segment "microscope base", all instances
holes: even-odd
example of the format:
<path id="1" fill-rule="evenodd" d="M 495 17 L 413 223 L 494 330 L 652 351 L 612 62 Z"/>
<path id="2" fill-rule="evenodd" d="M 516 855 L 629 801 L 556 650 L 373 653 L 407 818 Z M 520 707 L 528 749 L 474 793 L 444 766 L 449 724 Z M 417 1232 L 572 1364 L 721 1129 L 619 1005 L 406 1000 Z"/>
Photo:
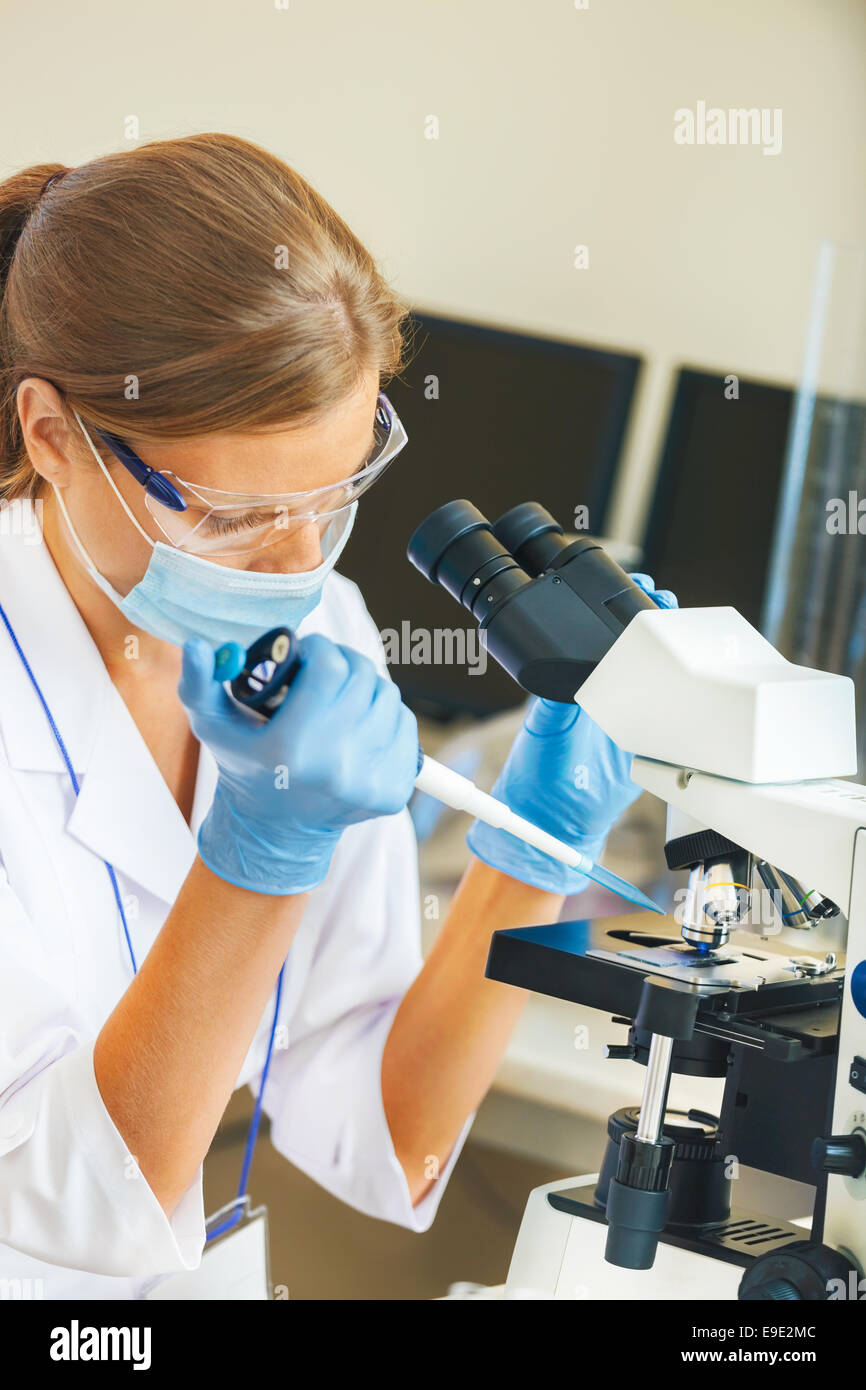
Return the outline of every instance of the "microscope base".
<path id="1" fill-rule="evenodd" d="M 662 1238 L 652 1270 L 634 1271 L 612 1266 L 603 1259 L 608 1229 L 602 1214 L 591 1200 L 599 1175 L 589 1175 L 544 1185 L 531 1192 L 519 1232 L 506 1283 L 505 1297 L 539 1297 L 617 1301 L 736 1300 L 740 1281 L 752 1255 L 772 1249 L 774 1239 L 781 1244 L 793 1239 L 802 1240 L 808 1232 L 785 1222 L 767 1222 L 755 1217 L 750 1220 L 774 1231 L 742 1255 L 731 1245 L 707 1252 Z M 734 1210 L 726 1227 L 749 1217 Z"/>

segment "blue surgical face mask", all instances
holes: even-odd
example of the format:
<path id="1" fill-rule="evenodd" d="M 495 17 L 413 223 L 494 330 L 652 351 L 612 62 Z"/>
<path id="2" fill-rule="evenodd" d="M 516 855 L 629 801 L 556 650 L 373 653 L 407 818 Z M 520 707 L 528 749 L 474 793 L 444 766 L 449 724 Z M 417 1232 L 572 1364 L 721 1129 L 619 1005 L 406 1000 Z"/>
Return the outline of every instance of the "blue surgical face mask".
<path id="1" fill-rule="evenodd" d="M 323 562 L 314 570 L 297 573 L 276 573 L 239 570 L 222 566 L 154 540 L 142 528 L 121 495 L 85 430 L 91 449 L 129 519 L 153 549 L 144 577 L 123 597 L 96 568 L 73 527 L 60 490 L 54 489 L 58 505 L 89 575 L 132 623 L 160 639 L 179 645 L 194 636 L 205 638 L 214 648 L 232 640 L 248 648 L 256 638 L 275 626 L 297 627 L 318 604 L 326 578 L 334 568 L 348 540 L 354 523 L 358 502 L 336 513 L 322 535 Z"/>

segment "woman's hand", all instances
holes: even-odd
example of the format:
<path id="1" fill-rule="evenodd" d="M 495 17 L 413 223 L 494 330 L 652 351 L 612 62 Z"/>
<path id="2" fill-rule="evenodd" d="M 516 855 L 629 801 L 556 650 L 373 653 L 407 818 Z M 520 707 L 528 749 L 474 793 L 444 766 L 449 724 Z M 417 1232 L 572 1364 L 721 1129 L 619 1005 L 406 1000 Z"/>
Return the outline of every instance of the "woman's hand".
<path id="1" fill-rule="evenodd" d="M 214 676 L 214 656 L 209 644 L 195 639 L 185 645 L 179 695 L 188 711 L 193 732 L 213 753 L 220 771 L 214 801 L 199 835 L 200 857 L 214 873 L 232 883 L 261 893 L 292 894 L 308 891 L 323 880 L 343 828 L 374 816 L 395 814 L 409 802 L 417 772 L 418 741 L 415 717 L 402 703 L 398 689 L 361 654 L 315 633 L 299 641 L 300 669 L 276 714 L 266 724 L 255 720 L 237 706 Z"/>
<path id="2" fill-rule="evenodd" d="M 619 749 L 579 706 L 535 698 L 531 705 L 492 794 L 507 803 L 510 809 L 596 860 L 612 825 L 641 792 L 630 776 L 632 755 Z M 475 821 L 466 837 L 471 851 L 490 866 L 524 882 L 554 893 L 573 894 L 587 885 L 586 877 L 500 830 Z M 649 576 L 636 573 L 630 577 L 663 608 L 677 607 L 676 597 L 668 591 L 656 591 Z"/>

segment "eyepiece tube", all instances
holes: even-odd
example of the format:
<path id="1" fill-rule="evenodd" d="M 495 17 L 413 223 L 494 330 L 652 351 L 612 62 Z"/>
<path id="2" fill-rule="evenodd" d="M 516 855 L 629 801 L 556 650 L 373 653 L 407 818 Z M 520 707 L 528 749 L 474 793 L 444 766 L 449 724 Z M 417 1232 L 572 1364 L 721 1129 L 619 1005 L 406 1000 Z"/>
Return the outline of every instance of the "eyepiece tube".
<path id="1" fill-rule="evenodd" d="M 416 529 L 408 541 L 407 552 L 409 559 L 428 581 L 434 584 L 440 582 L 439 566 L 447 551 L 458 541 L 480 531 L 490 533 L 491 529 L 489 522 L 473 504 L 465 499 L 457 499 L 437 508 Z M 478 545 L 486 544 L 486 536 L 478 537 Z"/>
<path id="2" fill-rule="evenodd" d="M 436 509 L 413 533 L 407 547 L 408 558 L 427 579 L 441 585 L 480 622 L 498 601 L 529 583 L 530 578 L 494 534 L 489 522 L 472 503 L 459 498 Z"/>
<path id="3" fill-rule="evenodd" d="M 512 508 L 500 517 L 493 527 L 493 534 L 514 557 L 523 569 L 533 577 L 544 572 L 556 556 L 569 545 L 562 528 L 545 508 L 535 502 L 526 502 Z"/>

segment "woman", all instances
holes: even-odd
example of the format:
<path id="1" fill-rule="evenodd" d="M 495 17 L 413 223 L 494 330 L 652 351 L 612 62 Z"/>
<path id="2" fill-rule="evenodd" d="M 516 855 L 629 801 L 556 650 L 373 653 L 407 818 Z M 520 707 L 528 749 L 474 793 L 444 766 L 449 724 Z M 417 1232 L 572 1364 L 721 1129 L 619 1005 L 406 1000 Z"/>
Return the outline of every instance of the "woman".
<path id="1" fill-rule="evenodd" d="M 2 402 L 0 573 L 0 1278 L 41 1281 L 45 1297 L 141 1297 L 156 1280 L 199 1267 L 205 1240 L 200 1167 L 233 1089 L 251 1084 L 270 1118 L 275 1146 L 330 1191 L 361 1210 L 421 1231 L 429 1226 L 458 1152 L 525 1000 L 522 992 L 483 979 L 492 929 L 552 919 L 584 879 L 500 834 L 475 826 L 469 836 L 474 856 L 427 963 L 420 965 L 416 856 L 408 813 L 417 749 L 416 723 L 387 677 L 378 636 L 356 587 L 333 571 L 362 496 L 406 441 L 380 385 L 400 366 L 402 309 L 347 226 L 299 176 L 270 154 L 235 137 L 209 134 L 149 145 L 69 169 L 35 166 L 0 185 Z M 515 809 L 596 854 L 612 822 L 637 793 L 623 756 L 579 710 L 535 703 L 496 788 Z M 214 674 L 214 649 L 230 639 L 244 644 L 280 622 L 300 629 L 301 673 L 267 726 L 236 708 Z"/>

